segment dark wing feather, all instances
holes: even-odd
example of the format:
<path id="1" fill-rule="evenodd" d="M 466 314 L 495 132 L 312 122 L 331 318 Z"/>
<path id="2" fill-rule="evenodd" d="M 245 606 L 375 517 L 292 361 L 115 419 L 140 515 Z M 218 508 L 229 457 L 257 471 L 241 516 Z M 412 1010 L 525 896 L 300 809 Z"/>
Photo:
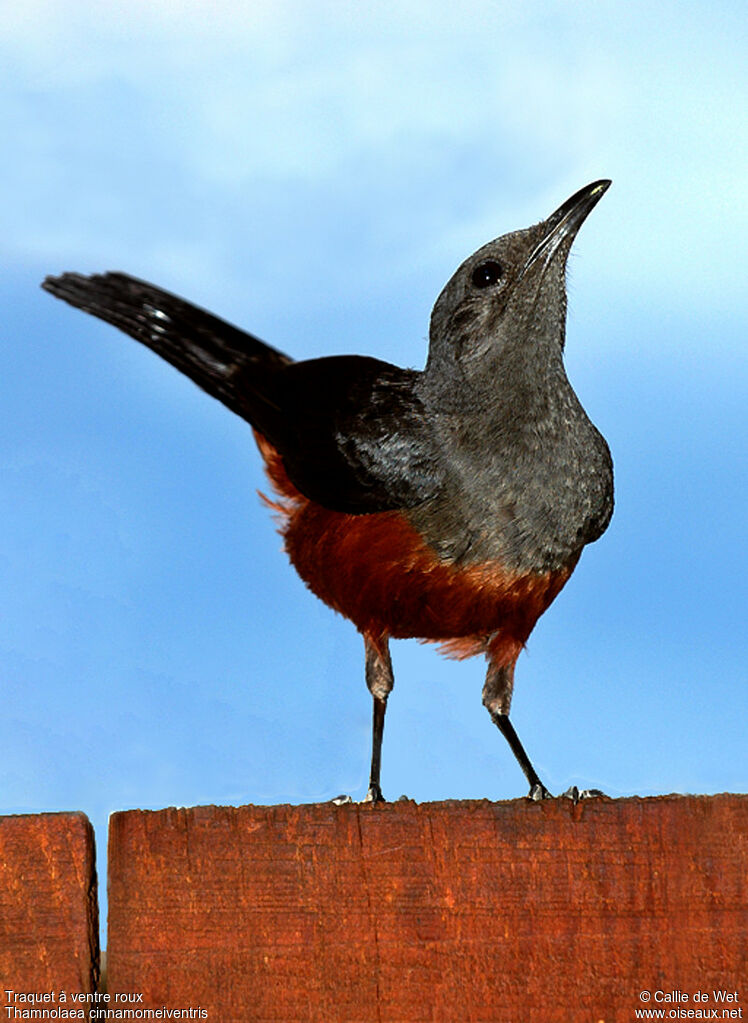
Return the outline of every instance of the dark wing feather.
<path id="1" fill-rule="evenodd" d="M 279 452 L 292 482 L 305 496 L 335 510 L 357 514 L 417 505 L 436 491 L 440 481 L 421 405 L 413 390 L 417 374 L 368 357 L 344 356 L 297 362 L 253 336 L 170 293 L 122 273 L 87 276 L 67 273 L 44 280 L 43 287 L 55 296 L 114 325 L 153 350 L 261 432 Z"/>
<path id="2" fill-rule="evenodd" d="M 271 415 L 258 426 L 280 452 L 291 481 L 307 496 L 331 509 L 353 513 L 372 512 L 412 507 L 436 493 L 441 479 L 424 411 L 414 388 L 418 373 L 364 356 L 337 356 L 293 363 L 277 376 L 274 394 L 283 418 Z"/>

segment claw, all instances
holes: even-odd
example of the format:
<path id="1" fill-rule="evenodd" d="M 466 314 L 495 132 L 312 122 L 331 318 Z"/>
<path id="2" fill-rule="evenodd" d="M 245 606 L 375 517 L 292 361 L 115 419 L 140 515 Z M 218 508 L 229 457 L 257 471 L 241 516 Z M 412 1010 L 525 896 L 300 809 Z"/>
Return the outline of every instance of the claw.
<path id="1" fill-rule="evenodd" d="M 362 803 L 374 803 L 374 804 L 386 802 L 379 785 L 373 782 L 369 787 L 368 791 Z"/>
<path id="2" fill-rule="evenodd" d="M 582 800 L 592 798 L 601 797 L 605 795 L 601 790 L 595 788 L 589 789 L 584 789 L 580 790 L 576 785 L 572 785 L 562 794 L 562 798 L 569 798 L 575 804 Z"/>
<path id="3" fill-rule="evenodd" d="M 533 783 L 527 798 L 532 801 L 539 802 L 543 800 L 552 798 L 551 794 L 541 782 Z"/>

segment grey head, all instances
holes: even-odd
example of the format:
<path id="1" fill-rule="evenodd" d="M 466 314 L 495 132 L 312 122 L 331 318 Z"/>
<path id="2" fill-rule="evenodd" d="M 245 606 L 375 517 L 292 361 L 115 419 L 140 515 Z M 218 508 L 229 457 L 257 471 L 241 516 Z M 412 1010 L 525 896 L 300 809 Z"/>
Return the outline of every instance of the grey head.
<path id="1" fill-rule="evenodd" d="M 445 484 L 438 496 L 409 515 L 442 557 L 465 562 L 495 560 L 518 571 L 552 571 L 574 562 L 582 547 L 602 535 L 613 509 L 612 464 L 607 444 L 587 416 L 569 382 L 563 364 L 566 309 L 565 263 L 581 224 L 611 184 L 604 179 L 583 187 L 540 224 L 502 236 L 479 249 L 460 266 L 438 297 L 432 312 L 428 361 L 416 387 L 429 415 L 429 426 L 445 470 Z"/>
<path id="2" fill-rule="evenodd" d="M 545 220 L 531 227 L 506 234 L 484 245 L 463 262 L 447 283 L 435 303 L 431 317 L 429 354 L 423 383 L 448 396 L 459 392 L 474 403 L 483 397 L 495 402 L 497 373 L 502 377 L 545 376 L 544 369 L 557 368 L 561 361 L 565 340 L 566 298 L 565 275 L 568 255 L 579 228 L 612 182 L 601 179 L 579 190 Z"/>

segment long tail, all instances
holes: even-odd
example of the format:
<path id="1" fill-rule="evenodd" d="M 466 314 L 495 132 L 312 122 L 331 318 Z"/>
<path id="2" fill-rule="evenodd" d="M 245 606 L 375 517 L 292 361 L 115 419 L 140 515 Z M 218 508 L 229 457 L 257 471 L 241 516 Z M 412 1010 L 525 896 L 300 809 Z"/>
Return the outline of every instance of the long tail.
<path id="1" fill-rule="evenodd" d="M 56 297 L 115 326 L 153 350 L 189 377 L 203 389 L 245 419 L 254 422 L 263 400 L 263 381 L 293 361 L 288 356 L 249 334 L 176 296 L 143 281 L 118 271 L 88 276 L 72 273 L 47 277 L 41 287 Z"/>

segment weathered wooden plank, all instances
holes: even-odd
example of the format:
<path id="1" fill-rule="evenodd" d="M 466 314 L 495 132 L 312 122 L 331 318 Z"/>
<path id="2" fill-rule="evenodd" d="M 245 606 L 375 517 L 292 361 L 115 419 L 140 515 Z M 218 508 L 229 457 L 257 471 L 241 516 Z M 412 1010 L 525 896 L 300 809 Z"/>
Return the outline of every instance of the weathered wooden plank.
<path id="1" fill-rule="evenodd" d="M 32 1009 L 74 1008 L 73 995 L 92 995 L 98 975 L 98 919 L 94 840 L 92 825 L 82 813 L 51 813 L 0 817 L 0 1008 L 3 1020 L 33 1018 L 22 1013 Z"/>
<path id="2" fill-rule="evenodd" d="M 748 796 L 590 800 L 574 806 L 569 800 L 414 804 L 214 807 L 115 814 L 110 827 L 109 991 L 142 992 L 144 1006 L 204 1009 L 212 1020 L 296 1023 L 404 1023 L 420 1021 L 631 1021 L 640 1007 L 674 1007 L 664 996 L 678 991 L 689 995 L 688 1008 L 715 1008 L 712 991 L 746 991 L 748 915 Z M 710 992 L 709 1002 L 694 1002 L 696 991 Z M 650 1003 L 639 1000 L 642 990 L 653 994 Z"/>

